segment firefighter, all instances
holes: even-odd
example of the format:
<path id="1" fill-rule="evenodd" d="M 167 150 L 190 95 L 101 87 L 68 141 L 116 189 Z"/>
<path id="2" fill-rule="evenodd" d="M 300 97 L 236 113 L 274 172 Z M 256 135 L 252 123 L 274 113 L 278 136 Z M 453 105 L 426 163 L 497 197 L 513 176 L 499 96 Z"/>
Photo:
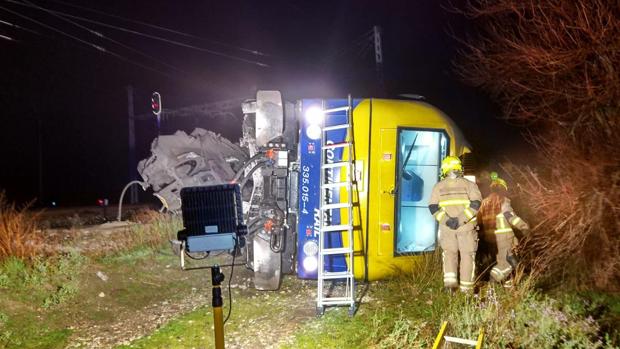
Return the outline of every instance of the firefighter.
<path id="1" fill-rule="evenodd" d="M 431 213 L 439 223 L 439 242 L 442 249 L 444 285 L 446 289 L 452 293 L 460 286 L 460 291 L 469 292 L 473 290 L 475 277 L 475 258 L 478 242 L 478 234 L 476 228 L 476 215 L 481 203 L 482 197 L 476 184 L 464 178 L 461 161 L 457 157 L 449 156 L 442 160 L 441 166 L 442 180 L 434 186 L 429 202 L 429 209 Z M 460 254 L 460 267 L 459 264 L 459 252 Z"/>
<path id="2" fill-rule="evenodd" d="M 495 254 L 495 259 L 496 265 L 491 269 L 490 274 L 493 280 L 502 284 L 506 287 L 512 287 L 512 281 L 509 277 L 511 273 L 516 266 L 516 258 L 512 252 L 513 247 L 517 240 L 512 227 L 519 229 L 525 236 L 529 230 L 529 225 L 515 213 L 511 205 L 511 201 L 507 196 L 508 188 L 507 183 L 494 172 L 490 174 L 491 179 L 490 188 L 491 194 L 482 201 L 481 207 L 478 213 L 478 221 L 482 226 L 482 237 L 485 244 L 489 247 L 488 250 Z"/>

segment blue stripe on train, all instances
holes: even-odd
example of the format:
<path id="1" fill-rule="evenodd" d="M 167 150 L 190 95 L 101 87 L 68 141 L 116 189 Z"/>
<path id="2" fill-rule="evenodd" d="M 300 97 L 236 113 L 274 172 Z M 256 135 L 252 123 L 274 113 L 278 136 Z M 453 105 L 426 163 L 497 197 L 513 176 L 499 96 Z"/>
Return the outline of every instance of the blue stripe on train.
<path id="1" fill-rule="evenodd" d="M 319 209 L 320 193 L 320 183 L 321 139 L 317 137 L 318 133 L 315 125 L 305 117 L 307 109 L 321 107 L 324 101 L 326 109 L 348 106 L 347 99 L 332 99 L 328 100 L 312 99 L 303 99 L 302 103 L 300 122 L 299 160 L 300 164 L 299 193 L 299 204 L 297 270 L 298 277 L 310 279 L 317 277 L 316 265 L 312 253 L 318 245 L 318 232 L 320 225 L 320 213 Z M 343 271 L 347 269 L 345 257 L 341 255 L 325 256 L 325 271 Z M 326 120 L 325 126 L 347 123 L 346 110 L 335 113 L 330 113 Z M 346 135 L 346 129 L 327 131 L 326 143 L 339 143 L 345 141 Z M 325 234 L 326 247 L 342 247 L 342 237 L 339 231 Z M 337 162 L 342 161 L 342 155 L 346 148 L 338 148 L 326 151 L 327 162 Z M 328 169 L 327 175 L 336 181 L 340 181 L 340 168 Z M 340 224 L 340 210 L 332 210 L 331 224 Z M 339 202 L 340 196 L 340 189 L 335 189 L 328 192 L 332 197 L 331 202 Z M 353 100 L 354 108 L 361 100 Z"/>

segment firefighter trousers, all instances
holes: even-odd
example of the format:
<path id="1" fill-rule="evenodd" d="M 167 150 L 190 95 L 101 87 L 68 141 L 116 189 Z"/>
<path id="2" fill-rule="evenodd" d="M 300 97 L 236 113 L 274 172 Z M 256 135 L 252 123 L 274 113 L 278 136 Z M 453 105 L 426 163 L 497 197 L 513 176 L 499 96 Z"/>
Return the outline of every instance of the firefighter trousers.
<path id="1" fill-rule="evenodd" d="M 478 234 L 476 230 L 472 230 L 460 232 L 444 227 L 440 227 L 439 243 L 442 249 L 444 280 L 444 286 L 450 288 L 456 288 L 458 285 L 462 291 L 469 291 L 473 289 L 475 278 L 475 257 L 478 245 Z M 459 261 L 459 253 L 460 255 L 460 264 Z"/>
<path id="2" fill-rule="evenodd" d="M 512 248 L 514 239 L 514 233 L 510 232 L 505 233 L 497 234 L 496 233 L 495 238 L 497 247 L 496 264 L 491 270 L 490 274 L 493 279 L 498 282 L 502 282 L 504 280 L 509 276 L 513 269 L 507 260 Z"/>

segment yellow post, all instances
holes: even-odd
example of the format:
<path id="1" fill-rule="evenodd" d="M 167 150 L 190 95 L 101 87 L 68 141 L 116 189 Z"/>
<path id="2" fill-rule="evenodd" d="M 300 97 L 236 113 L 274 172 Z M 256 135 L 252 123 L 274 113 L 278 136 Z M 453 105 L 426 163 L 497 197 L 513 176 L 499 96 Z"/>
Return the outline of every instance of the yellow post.
<path id="1" fill-rule="evenodd" d="M 211 268 L 212 280 L 212 297 L 213 295 L 212 304 L 213 308 L 215 349 L 225 349 L 224 336 L 224 332 L 223 313 L 222 309 L 223 301 L 221 294 L 221 283 L 224 279 L 224 274 L 220 270 L 219 266 L 217 264 Z"/>

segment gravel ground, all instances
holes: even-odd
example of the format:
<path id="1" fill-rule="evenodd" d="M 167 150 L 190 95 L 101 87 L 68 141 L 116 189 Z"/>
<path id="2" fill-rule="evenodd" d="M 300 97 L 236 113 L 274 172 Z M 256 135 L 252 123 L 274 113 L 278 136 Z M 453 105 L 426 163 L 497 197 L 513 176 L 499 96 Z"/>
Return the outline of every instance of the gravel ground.
<path id="1" fill-rule="evenodd" d="M 288 311 L 246 318 L 237 312 L 233 302 L 233 312 L 230 321 L 236 323 L 243 332 L 226 330 L 226 348 L 276 348 L 285 343 L 289 343 L 295 330 L 302 324 L 315 316 L 316 282 L 299 280 L 289 275 L 279 291 L 259 291 L 254 288 L 252 282 L 252 272 L 244 267 L 236 267 L 231 285 L 234 301 L 243 298 L 256 301 L 257 306 L 264 307 L 275 305 Z M 113 321 L 104 322 L 100 321 L 77 320 L 71 327 L 74 333 L 68 348 L 112 348 L 118 345 L 127 344 L 134 340 L 152 333 L 173 319 L 205 306 L 209 309 L 211 301 L 211 289 L 209 285 L 199 281 L 193 281 L 194 287 L 188 284 L 186 296 L 177 296 L 173 299 L 160 299 L 137 310 L 116 309 Z M 128 227 L 126 223 L 114 222 L 95 226 L 66 229 L 45 229 L 46 243 L 51 250 L 62 251 L 76 250 L 82 253 L 102 255 L 107 251 L 116 251 L 115 237 L 126 233 Z M 187 272 L 183 278 L 187 280 L 195 276 L 194 272 Z M 224 286 L 223 293 L 227 307 L 228 290 Z M 209 331 L 205 331 L 206 337 L 213 334 Z M 230 271 L 224 270 L 227 277 Z M 106 298 L 114 295 L 101 295 Z M 223 260 L 222 264 L 230 263 Z"/>
<path id="2" fill-rule="evenodd" d="M 287 312 L 269 313 L 247 320 L 234 305 L 230 321 L 235 322 L 242 331 L 226 331 L 226 348 L 279 348 L 282 344 L 291 342 L 296 329 L 306 321 L 314 317 L 315 309 L 316 286 L 313 282 L 298 280 L 290 280 L 279 291 L 257 291 L 252 286 L 250 272 L 245 270 L 239 274 L 236 270 L 231 286 L 233 293 L 233 302 L 242 297 L 256 302 L 257 306 L 266 307 L 276 304 L 287 309 Z M 188 296 L 172 301 L 166 300 L 151 304 L 138 311 L 121 313 L 114 322 L 94 326 L 87 322 L 76 325 L 73 329 L 81 335 L 73 337 L 69 348 L 112 348 L 118 345 L 127 344 L 134 340 L 150 334 L 171 320 L 181 315 L 211 305 L 210 288 L 201 289 L 194 288 Z M 227 308 L 227 289 L 223 288 Z M 211 329 L 205 332 L 206 337 L 212 335 Z M 208 309 L 207 317 L 212 317 Z"/>

